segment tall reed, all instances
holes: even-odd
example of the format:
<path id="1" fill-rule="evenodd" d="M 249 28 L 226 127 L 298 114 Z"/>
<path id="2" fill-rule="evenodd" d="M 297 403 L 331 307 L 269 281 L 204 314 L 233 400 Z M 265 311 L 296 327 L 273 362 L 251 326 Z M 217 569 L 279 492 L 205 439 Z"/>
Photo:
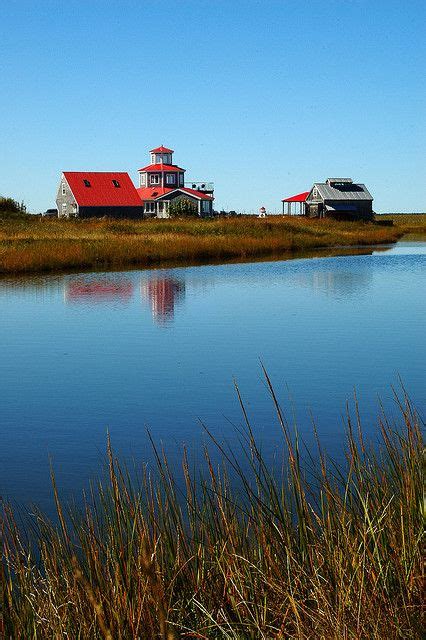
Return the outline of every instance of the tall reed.
<path id="1" fill-rule="evenodd" d="M 205 474 L 192 471 L 187 453 L 183 457 L 183 485 L 171 471 L 165 454 L 153 444 L 158 468 L 153 475 L 144 470 L 139 483 L 117 462 L 108 439 L 109 476 L 84 495 L 84 509 L 65 511 L 52 478 L 58 516 L 57 523 L 36 512 L 28 536 L 21 531 L 10 507 L 4 506 L 1 523 L 3 616 L 5 638 L 107 638 L 111 639 L 156 638 L 273 638 L 384 639 L 421 637 L 423 500 L 423 448 L 419 418 L 405 393 L 396 398 L 400 419 L 393 425 L 383 412 L 378 419 L 379 446 L 371 447 L 365 442 L 358 411 L 347 413 L 346 462 L 334 465 L 318 443 L 318 450 L 307 464 L 298 434 L 290 429 L 268 377 L 265 373 L 282 436 L 282 472 L 273 473 L 257 444 L 245 405 L 239 395 L 245 423 L 241 451 L 229 451 L 211 436 L 213 446 L 205 450 Z M 219 465 L 213 461 L 219 451 L 222 461 Z"/>

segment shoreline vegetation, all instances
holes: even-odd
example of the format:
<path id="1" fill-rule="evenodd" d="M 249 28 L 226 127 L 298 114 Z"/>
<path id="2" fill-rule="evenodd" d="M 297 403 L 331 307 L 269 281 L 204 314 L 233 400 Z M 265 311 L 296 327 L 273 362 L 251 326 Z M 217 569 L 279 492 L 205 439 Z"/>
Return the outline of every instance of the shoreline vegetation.
<path id="1" fill-rule="evenodd" d="M 380 245 L 393 243 L 406 234 L 426 235 L 426 214 L 377 216 L 375 223 L 335 221 L 330 219 L 317 220 L 298 217 L 272 216 L 262 219 L 250 216 L 239 216 L 235 218 L 158 220 L 154 219 L 138 221 L 122 220 L 60 220 L 16 213 L 0 212 L 0 275 L 85 270 L 106 270 L 153 267 L 235 260 L 288 257 L 296 253 L 326 249 Z"/>
<path id="2" fill-rule="evenodd" d="M 211 445 L 206 448 L 204 471 L 193 471 L 187 455 L 183 455 L 182 478 L 171 472 L 165 454 L 153 445 L 158 467 L 151 472 L 144 470 L 138 482 L 117 462 L 108 439 L 109 476 L 91 488 L 80 511 L 64 509 L 52 478 L 58 518 L 56 523 L 37 511 L 28 514 L 30 544 L 7 504 L 0 513 L 0 537 L 3 561 L 0 565 L 0 581 L 4 638 L 44 638 L 119 639 L 140 638 L 191 638 L 208 639 L 309 638 L 421 639 L 422 635 L 422 582 L 423 482 L 421 422 L 405 393 L 395 399 L 398 412 L 395 425 L 383 413 L 378 419 L 379 444 L 371 449 L 362 432 L 357 404 L 346 415 L 346 461 L 335 465 L 323 452 L 318 440 L 318 450 L 310 457 L 286 421 L 268 377 L 265 373 L 282 439 L 274 473 L 263 457 L 238 390 L 246 428 L 241 433 L 242 450 L 228 451 L 210 435 Z"/>

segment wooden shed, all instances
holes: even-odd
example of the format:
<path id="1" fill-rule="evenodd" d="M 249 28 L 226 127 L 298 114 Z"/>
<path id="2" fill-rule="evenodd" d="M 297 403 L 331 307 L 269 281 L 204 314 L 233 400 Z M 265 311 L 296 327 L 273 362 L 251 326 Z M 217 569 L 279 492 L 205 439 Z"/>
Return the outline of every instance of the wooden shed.
<path id="1" fill-rule="evenodd" d="M 373 198 L 364 184 L 358 183 L 354 183 L 351 178 L 329 178 L 323 183 L 315 183 L 305 201 L 305 212 L 308 217 L 332 217 L 337 219 L 356 220 L 373 220 L 374 214 L 372 207 Z"/>

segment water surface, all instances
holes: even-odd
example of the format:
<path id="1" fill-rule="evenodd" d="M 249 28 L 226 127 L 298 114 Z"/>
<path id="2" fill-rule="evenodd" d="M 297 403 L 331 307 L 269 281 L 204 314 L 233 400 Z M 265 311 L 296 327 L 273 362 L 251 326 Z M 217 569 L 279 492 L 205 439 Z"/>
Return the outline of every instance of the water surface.
<path id="1" fill-rule="evenodd" d="M 401 242 L 389 250 L 373 250 L 366 255 L 125 272 L 52 276 L 0 280 L 0 494 L 19 503 L 36 502 L 44 507 L 50 505 L 49 455 L 52 459 L 63 495 L 77 494 L 102 466 L 107 428 L 117 453 L 125 459 L 152 461 L 146 429 L 150 429 L 154 440 L 163 442 L 177 466 L 182 445 L 188 445 L 196 460 L 204 438 L 201 422 L 232 445 L 238 439 L 234 426 L 243 424 L 233 385 L 233 379 L 237 380 L 266 455 L 271 456 L 280 444 L 280 435 L 260 369 L 260 359 L 266 366 L 289 416 L 294 410 L 301 433 L 308 443 L 312 443 L 311 411 L 314 416 L 328 452 L 339 456 L 344 430 L 341 417 L 347 400 L 358 390 L 367 432 L 374 436 L 379 395 L 392 413 L 395 407 L 389 387 L 401 377 L 420 411 L 426 408 L 425 384 L 426 243 Z"/>

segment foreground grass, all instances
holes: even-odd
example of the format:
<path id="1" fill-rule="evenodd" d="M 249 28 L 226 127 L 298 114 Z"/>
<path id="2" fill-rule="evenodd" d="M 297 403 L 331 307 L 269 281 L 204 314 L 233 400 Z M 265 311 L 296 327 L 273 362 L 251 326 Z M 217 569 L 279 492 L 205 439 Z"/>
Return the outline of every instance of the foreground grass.
<path id="1" fill-rule="evenodd" d="M 272 474 L 255 441 L 243 404 L 246 427 L 242 452 L 223 451 L 224 464 L 217 469 L 206 450 L 206 478 L 192 472 L 185 456 L 182 465 L 187 490 L 183 497 L 163 455 L 157 451 L 158 472 L 155 480 L 146 473 L 138 487 L 119 466 L 108 444 L 109 480 L 93 488 L 82 513 L 66 515 L 55 490 L 58 518 L 57 526 L 38 513 L 34 519 L 32 535 L 33 551 L 22 535 L 9 508 L 5 508 L 2 521 L 4 626 L 6 638 L 134 639 L 220 638 L 237 639 L 257 638 L 402 639 L 422 637 L 422 444 L 418 418 L 406 397 L 399 405 L 401 420 L 397 430 L 381 415 L 381 444 L 374 452 L 365 446 L 357 412 L 354 421 L 347 417 L 347 466 L 334 467 L 319 448 L 319 464 L 308 474 L 302 470 L 298 440 L 291 434 L 267 378 L 283 437 L 282 474 Z"/>
<path id="2" fill-rule="evenodd" d="M 247 259 L 265 256 L 279 256 L 293 252 L 332 247 L 362 246 L 394 242 L 406 232 L 402 227 L 363 223 L 337 222 L 329 219 L 321 220 L 311 220 L 303 218 L 271 217 L 263 220 L 251 217 L 232 219 L 198 220 L 156 220 L 134 221 L 92 220 L 87 221 L 46 219 L 24 216 L 12 219 L 5 216 L 0 219 L 0 274 L 85 269 L 115 269 L 125 267 L 233 259 Z"/>

